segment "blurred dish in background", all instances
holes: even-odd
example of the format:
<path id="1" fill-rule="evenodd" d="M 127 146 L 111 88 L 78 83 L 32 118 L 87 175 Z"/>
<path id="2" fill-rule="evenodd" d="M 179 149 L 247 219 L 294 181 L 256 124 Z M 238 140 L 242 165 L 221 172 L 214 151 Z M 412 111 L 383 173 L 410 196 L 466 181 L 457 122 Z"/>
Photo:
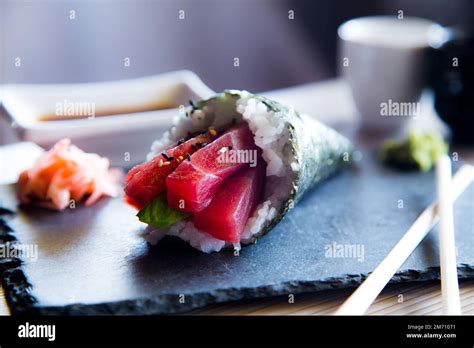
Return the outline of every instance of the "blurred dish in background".
<path id="1" fill-rule="evenodd" d="M 433 52 L 431 78 L 431 82 L 434 92 L 435 104 L 435 108 L 440 117 L 450 126 L 452 133 L 452 139 L 454 143 L 465 144 L 474 144 L 474 137 L 473 133 L 474 125 L 474 37 L 463 35 L 448 41 L 439 47 L 433 47 Z"/>
<path id="2" fill-rule="evenodd" d="M 203 99 L 214 93 L 191 71 L 178 71 L 165 74 L 121 81 L 75 84 L 13 84 L 4 86 L 3 95 L 3 106 L 7 120 L 12 125 L 11 130 L 19 141 L 31 141 L 47 149 L 64 137 L 70 138 L 78 146 L 88 152 L 98 153 L 109 158 L 113 166 L 130 167 L 144 160 L 149 144 L 171 125 L 173 117 L 178 113 L 180 105 L 187 105 L 190 99 Z"/>
<path id="3" fill-rule="evenodd" d="M 400 19 L 394 16 L 374 16 L 353 19 L 341 25 L 338 30 L 339 40 L 339 65 L 342 75 L 347 81 L 350 86 L 355 104 L 361 118 L 362 129 L 384 133 L 394 133 L 403 127 L 408 119 L 418 116 L 420 112 L 419 98 L 426 83 L 425 66 L 428 49 L 433 38 L 434 28 L 441 29 L 439 25 L 432 21 L 423 18 L 407 17 Z"/>
<path id="4" fill-rule="evenodd" d="M 31 142 L 21 142 L 2 146 L 0 146 L 0 185 L 15 183 L 17 181 L 19 173 L 33 166 L 35 162 L 41 155 L 44 152 L 42 148 Z"/>

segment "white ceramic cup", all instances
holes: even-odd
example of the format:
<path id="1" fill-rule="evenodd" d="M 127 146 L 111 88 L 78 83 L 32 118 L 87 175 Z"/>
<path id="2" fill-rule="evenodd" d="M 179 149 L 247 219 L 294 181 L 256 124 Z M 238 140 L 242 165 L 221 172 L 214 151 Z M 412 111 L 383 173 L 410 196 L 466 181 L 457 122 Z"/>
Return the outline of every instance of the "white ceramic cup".
<path id="1" fill-rule="evenodd" d="M 443 28 L 436 23 L 425 19 L 413 17 L 407 17 L 400 19 L 394 16 L 372 16 L 353 19 L 342 24 L 338 29 L 339 41 L 339 60 L 341 74 L 347 81 L 350 87 L 356 107 L 361 117 L 361 125 L 364 130 L 383 132 L 392 132 L 400 129 L 408 119 L 418 116 L 420 109 L 419 101 L 425 82 L 428 49 L 434 40 L 442 40 Z"/>

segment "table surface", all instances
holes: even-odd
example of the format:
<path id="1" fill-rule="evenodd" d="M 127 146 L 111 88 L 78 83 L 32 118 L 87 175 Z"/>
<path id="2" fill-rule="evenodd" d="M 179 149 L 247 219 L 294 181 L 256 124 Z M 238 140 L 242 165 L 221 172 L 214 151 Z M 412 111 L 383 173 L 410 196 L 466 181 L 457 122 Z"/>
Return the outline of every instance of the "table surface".
<path id="1" fill-rule="evenodd" d="M 331 315 L 343 301 L 351 294 L 354 289 L 324 291 L 316 293 L 295 295 L 293 301 L 289 301 L 288 297 L 279 297 L 238 301 L 212 305 L 188 313 L 196 315 Z M 297 109 L 309 114 L 331 125 L 338 127 L 353 123 L 357 116 L 354 109 L 347 86 L 341 80 L 332 80 L 266 93 L 270 97 L 291 105 Z M 368 310 L 367 314 L 374 315 L 428 315 L 441 314 L 442 303 L 440 281 L 435 281 L 388 285 Z M 460 282 L 461 305 L 463 314 L 474 315 L 474 280 L 465 280 Z M 427 115 L 421 123 L 419 119 L 413 128 L 424 129 L 436 128 L 444 129 L 432 113 Z M 470 163 L 474 163 L 474 150 L 469 148 L 455 147 L 451 150 L 458 152 L 461 158 Z M 5 301 L 3 290 L 0 288 L 0 315 L 8 315 L 9 311 Z"/>

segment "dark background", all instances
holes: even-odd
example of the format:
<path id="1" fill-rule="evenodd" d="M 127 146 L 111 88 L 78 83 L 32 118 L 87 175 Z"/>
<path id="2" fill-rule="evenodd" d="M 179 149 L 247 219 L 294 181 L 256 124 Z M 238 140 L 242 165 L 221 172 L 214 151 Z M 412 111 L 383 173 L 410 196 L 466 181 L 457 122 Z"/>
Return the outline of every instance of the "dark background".
<path id="1" fill-rule="evenodd" d="M 346 20 L 354 17 L 379 14 L 397 15 L 397 10 L 403 10 L 405 16 L 421 16 L 449 26 L 460 26 L 469 30 L 473 28 L 474 1 L 466 0 L 322 0 L 318 1 L 302 0 L 138 0 L 28 1 L 0 0 L 0 22 L 2 37 L 0 67 L 3 81 L 7 83 L 19 82 L 32 83 L 79 82 L 121 79 L 153 74 L 180 69 L 194 70 L 212 89 L 237 88 L 258 92 L 332 77 L 336 75 L 337 26 Z M 185 10 L 185 20 L 178 20 L 179 10 Z M 294 10 L 295 20 L 288 20 L 288 10 Z M 21 57 L 21 67 L 14 67 L 15 57 Z M 131 66 L 124 67 L 124 57 L 129 57 Z M 240 59 L 239 68 L 233 66 L 235 56 Z M 75 11 L 76 19 L 69 19 L 70 9 Z"/>

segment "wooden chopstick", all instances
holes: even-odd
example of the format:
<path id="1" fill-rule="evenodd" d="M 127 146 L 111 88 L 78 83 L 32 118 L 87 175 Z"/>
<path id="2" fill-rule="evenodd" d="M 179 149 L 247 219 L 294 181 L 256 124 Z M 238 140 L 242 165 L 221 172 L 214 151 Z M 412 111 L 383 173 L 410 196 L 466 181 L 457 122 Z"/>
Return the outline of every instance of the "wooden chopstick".
<path id="1" fill-rule="evenodd" d="M 438 209 L 440 219 L 439 228 L 440 269 L 443 306 L 443 314 L 457 315 L 461 314 L 461 309 L 456 261 L 455 236 L 454 228 L 453 209 L 453 202 L 451 190 L 451 162 L 449 157 L 445 155 L 439 158 L 436 165 Z"/>
<path id="2" fill-rule="evenodd" d="M 363 315 L 367 310 L 393 276 L 417 246 L 434 226 L 435 226 L 439 219 L 437 212 L 438 208 L 436 202 L 427 207 L 423 212 L 381 263 L 377 267 L 343 304 L 338 309 L 334 315 Z M 452 200 L 455 201 L 473 180 L 474 170 L 471 165 L 463 165 L 453 177 L 451 188 L 452 192 Z"/>

